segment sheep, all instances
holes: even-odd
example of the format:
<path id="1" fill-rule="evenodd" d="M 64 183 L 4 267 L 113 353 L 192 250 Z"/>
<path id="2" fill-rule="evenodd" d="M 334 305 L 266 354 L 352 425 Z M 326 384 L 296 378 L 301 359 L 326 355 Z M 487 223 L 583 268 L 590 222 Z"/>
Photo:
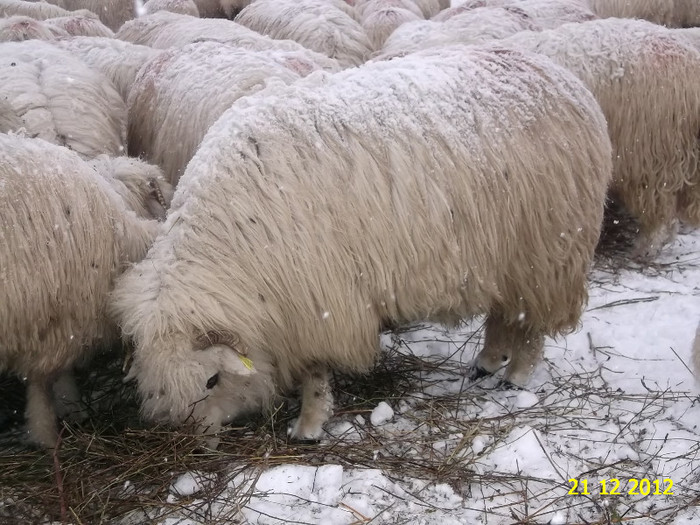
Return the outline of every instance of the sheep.
<path id="1" fill-rule="evenodd" d="M 130 43 L 118 39 L 98 37 L 76 37 L 50 42 L 55 46 L 65 50 L 91 67 L 100 71 L 111 81 L 125 102 L 138 71 L 147 61 L 158 55 L 161 51 L 145 46 Z"/>
<path id="2" fill-rule="evenodd" d="M 570 22 L 583 22 L 599 18 L 591 10 L 584 0 L 468 0 L 467 2 L 441 12 L 431 20 L 443 22 L 457 15 L 482 7 L 509 7 L 517 9 L 534 19 L 545 29 L 551 29 Z"/>
<path id="3" fill-rule="evenodd" d="M 357 16 L 358 21 L 363 22 L 361 21 L 373 12 L 388 8 L 396 8 L 408 10 L 420 18 L 424 18 L 420 8 L 411 0 L 366 0 L 356 4 L 354 9 Z"/>
<path id="4" fill-rule="evenodd" d="M 223 423 L 245 412 L 260 410 L 269 399 L 301 382 L 302 410 L 290 435 L 299 439 L 317 439 L 333 405 L 327 370 L 365 371 L 377 356 L 380 329 L 425 319 L 452 323 L 487 312 L 487 345 L 514 347 L 505 378 L 516 383 L 524 383 L 542 350 L 543 337 L 573 328 L 587 299 L 586 276 L 599 235 L 606 192 L 612 170 L 611 151 L 605 120 L 594 98 L 577 78 L 543 57 L 505 50 L 483 50 L 457 46 L 383 62 L 373 62 L 331 75 L 319 71 L 287 87 L 276 86 L 239 100 L 211 127 L 179 183 L 165 225 L 146 258 L 124 274 L 113 290 L 110 309 L 126 336 L 136 344 L 130 376 L 137 380 L 144 418 L 176 424 L 195 422 L 199 432 L 216 434 Z"/>
<path id="5" fill-rule="evenodd" d="M 386 9 L 377 10 L 370 12 L 361 22 L 374 49 L 381 49 L 387 39 L 397 27 L 409 22 L 419 21 L 422 19 L 406 9 L 398 8 L 384 8 Z"/>
<path id="6" fill-rule="evenodd" d="M 14 16 L 6 18 L 0 18 L 0 42 L 15 42 L 33 39 L 46 40 L 48 41 L 63 37 L 69 36 L 66 31 L 49 23 L 24 16 Z"/>
<path id="7" fill-rule="evenodd" d="M 49 2 L 69 11 L 73 11 L 86 9 L 98 15 L 102 22 L 113 31 L 117 31 L 123 23 L 134 18 L 135 14 L 135 0 L 48 0 Z"/>
<path id="8" fill-rule="evenodd" d="M 97 71 L 93 70 L 67 52 L 57 48 L 47 42 L 36 40 L 9 42 L 0 46 L 0 97 L 6 99 L 19 116 L 28 135 L 69 147 L 85 158 L 92 158 L 100 154 L 120 155 L 126 151 L 126 105 L 109 80 Z"/>
<path id="9" fill-rule="evenodd" d="M 160 11 L 167 11 L 190 16 L 199 17 L 200 15 L 197 6 L 193 0 L 148 0 L 144 5 L 144 10 L 146 14 L 151 14 Z"/>
<path id="10" fill-rule="evenodd" d="M 336 61 L 320 53 L 316 53 L 291 40 L 276 40 L 260 34 L 232 21 L 217 19 L 196 18 L 167 12 L 160 12 L 145 16 L 126 23 L 115 36 L 119 39 L 160 49 L 183 46 L 190 43 L 204 41 L 214 41 L 229 44 L 233 46 L 257 51 L 270 50 L 305 52 L 323 69 L 334 71 L 339 67 Z"/>
<path id="11" fill-rule="evenodd" d="M 238 98 L 256 92 L 272 82 L 290 83 L 314 71 L 318 66 L 303 53 L 275 51 L 254 52 L 240 49 L 216 42 L 201 42 L 165 51 L 141 69 L 135 81 L 128 100 L 129 121 L 128 138 L 129 154 L 144 157 L 163 168 L 169 183 L 176 184 L 210 126 Z M 220 86 L 228 86 L 224 91 Z"/>
<path id="12" fill-rule="evenodd" d="M 373 51 L 371 42 L 360 24 L 340 9 L 322 0 L 257 0 L 243 9 L 235 18 L 235 22 L 275 39 L 291 39 L 310 49 L 335 59 L 344 67 L 351 67 L 363 63 Z"/>
<path id="13" fill-rule="evenodd" d="M 27 379 L 26 415 L 30 441 L 44 447 L 53 447 L 56 443 L 55 407 L 51 392 L 54 381 L 60 376 L 67 377 L 74 363 L 85 358 L 90 348 L 118 341 L 118 332 L 106 315 L 107 295 L 116 276 L 130 263 L 143 258 L 158 229 L 157 221 L 141 219 L 128 210 L 107 179 L 100 176 L 77 155 L 65 148 L 41 140 L 0 133 L 0 208 L 3 219 L 0 223 L 0 237 L 3 248 L 0 252 L 0 361 L 0 369 L 14 373 Z"/>
<path id="14" fill-rule="evenodd" d="M 69 15 L 70 12 L 57 6 L 41 1 L 7 0 L 0 0 L 0 17 L 8 17 L 17 15 L 30 17 L 39 20 Z"/>
<path id="15" fill-rule="evenodd" d="M 614 176 L 611 193 L 641 225 L 632 255 L 644 261 L 654 257 L 666 242 L 672 239 L 679 219 L 700 226 L 700 144 L 697 137 L 700 126 L 700 54 L 673 31 L 645 21 L 611 18 L 577 24 L 569 24 L 541 33 L 523 32 L 499 43 L 517 49 L 541 53 L 567 68 L 583 80 L 596 97 L 606 116 L 610 135 L 614 148 Z"/>
<path id="16" fill-rule="evenodd" d="M 114 32 L 104 25 L 94 13 L 86 10 L 81 10 L 73 12 L 67 16 L 53 18 L 45 21 L 54 27 L 65 30 L 69 36 L 80 36 L 97 37 L 114 38 Z"/>
<path id="17" fill-rule="evenodd" d="M 687 27 L 700 25 L 700 4 L 695 0 L 637 0 L 633 1 L 625 0 L 588 0 L 591 8 L 599 17 L 637 18 L 644 19 L 659 24 L 671 27 Z"/>
<path id="18" fill-rule="evenodd" d="M 525 30 L 540 30 L 541 26 L 524 13 L 516 8 L 509 6 L 502 8 L 478 8 L 455 16 L 442 23 L 431 21 L 423 21 L 406 23 L 399 27 L 387 38 L 382 49 L 377 52 L 373 58 L 380 60 L 385 60 L 406 55 L 421 50 L 459 44 L 476 44 L 503 38 Z"/>

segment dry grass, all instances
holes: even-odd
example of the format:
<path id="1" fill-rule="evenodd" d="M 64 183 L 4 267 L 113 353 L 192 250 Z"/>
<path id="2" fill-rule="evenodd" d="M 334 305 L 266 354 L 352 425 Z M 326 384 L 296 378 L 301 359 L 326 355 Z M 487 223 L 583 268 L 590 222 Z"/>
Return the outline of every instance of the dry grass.
<path id="1" fill-rule="evenodd" d="M 524 409 L 505 409 L 493 416 L 483 416 L 482 409 L 489 403 L 504 403 L 517 392 L 498 396 L 467 378 L 466 360 L 480 343 L 481 327 L 459 333 L 435 331 L 430 340 L 447 343 L 455 352 L 443 358 L 418 358 L 410 351 L 423 343 L 417 335 L 420 326 L 393 333 L 389 344 L 372 373 L 362 377 L 335 376 L 336 410 L 334 421 L 349 422 L 348 431 L 317 444 L 300 444 L 288 441 L 286 430 L 296 411 L 293 400 L 224 433 L 218 452 L 201 450 L 196 436 L 163 428 L 145 428 L 139 420 L 132 386 L 121 383 L 120 362 L 110 361 L 80 379 L 90 418 L 81 425 L 64 424 L 57 457 L 25 447 L 17 427 L 0 438 L 0 524 L 28 524 L 52 521 L 87 525 L 157 523 L 169 516 L 184 516 L 208 524 L 245 523 L 238 512 L 253 496 L 254 482 L 264 469 L 283 464 L 318 465 L 332 463 L 348 467 L 381 469 L 389 478 L 400 481 L 411 478 L 449 484 L 457 494 L 486 502 L 494 490 L 510 495 L 511 504 L 491 511 L 510 518 L 512 524 L 540 524 L 542 516 L 553 508 L 570 510 L 581 519 L 568 525 L 625 523 L 644 525 L 670 524 L 683 509 L 700 504 L 700 468 L 690 469 L 686 479 L 673 479 L 684 491 L 673 498 L 658 500 L 651 506 L 631 497 L 565 496 L 569 484 L 563 471 L 559 479 L 485 471 L 479 464 L 484 455 L 502 445 L 515 426 L 529 425 L 544 437 L 586 432 L 591 418 L 601 421 L 616 417 L 610 407 L 625 407 L 634 414 L 617 436 L 591 436 L 590 447 L 625 439 L 642 460 L 596 461 L 573 450 L 557 451 L 586 466 L 581 475 L 592 479 L 655 476 L 649 444 L 661 438 L 633 434 L 643 427 L 635 423 L 656 419 L 673 403 L 691 401 L 688 394 L 650 385 L 645 395 L 632 395 L 609 388 L 600 370 L 565 374 L 551 368 L 552 380 L 538 391 L 539 403 Z M 171 484 L 184 472 L 206 473 L 207 481 L 195 497 L 171 498 Z M 402 412 L 401 424 L 375 428 L 365 420 L 379 401 L 387 401 Z M 4 405 L 22 409 L 21 389 L 4 379 L 0 389 Z M 599 268 L 608 268 L 616 250 L 625 250 L 630 237 L 621 236 L 599 260 Z M 699 462 L 700 442 L 694 441 L 677 461 Z M 476 435 L 492 436 L 485 449 L 476 452 L 472 447 Z M 10 410 L 0 414 L 0 424 L 10 425 L 21 419 Z M 591 350 L 604 361 L 609 348 L 596 348 L 591 340 Z M 671 271 L 671 267 L 658 264 L 647 271 Z M 554 441 L 541 449 L 549 458 Z M 357 523 L 368 523 L 372 517 L 358 515 Z M 416 501 L 423 501 L 419 490 L 410 495 Z"/>

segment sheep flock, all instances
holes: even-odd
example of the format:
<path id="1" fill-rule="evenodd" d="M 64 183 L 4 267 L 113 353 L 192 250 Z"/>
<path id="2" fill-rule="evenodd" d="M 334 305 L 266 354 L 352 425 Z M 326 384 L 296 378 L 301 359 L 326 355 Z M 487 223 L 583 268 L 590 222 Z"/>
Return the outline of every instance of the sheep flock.
<path id="1" fill-rule="evenodd" d="M 433 0 L 0 0 L 0 373 L 18 375 L 27 386 L 26 442 L 50 450 L 57 446 L 58 418 L 84 418 L 73 373 L 99 359 L 114 359 L 127 350 L 134 358 L 123 380 L 135 380 L 144 421 L 194 429 L 206 447 L 216 448 L 222 427 L 242 415 L 266 412 L 280 396 L 299 394 L 302 408 L 289 436 L 299 440 L 320 440 L 334 411 L 332 372 L 366 373 L 378 358 L 380 332 L 425 320 L 450 326 L 485 315 L 485 341 L 469 372 L 471 379 L 497 374 L 509 388 L 525 387 L 543 355 L 544 338 L 575 331 L 588 298 L 588 279 L 610 204 L 620 205 L 638 226 L 632 243 L 622 255 L 642 268 L 653 263 L 681 228 L 700 227 L 700 2 L 684 0 Z M 693 362 L 700 367 L 700 346 L 695 342 Z"/>

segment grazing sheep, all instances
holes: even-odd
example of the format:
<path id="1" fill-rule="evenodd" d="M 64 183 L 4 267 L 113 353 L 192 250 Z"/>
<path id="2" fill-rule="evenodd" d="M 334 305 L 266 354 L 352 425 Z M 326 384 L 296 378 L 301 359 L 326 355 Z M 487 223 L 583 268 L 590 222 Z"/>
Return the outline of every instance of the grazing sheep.
<path id="1" fill-rule="evenodd" d="M 212 41 L 229 44 L 236 47 L 258 51 L 271 50 L 306 52 L 322 68 L 331 71 L 338 70 L 338 63 L 325 55 L 308 50 L 299 43 L 289 40 L 275 40 L 229 20 L 197 18 L 166 12 L 160 12 L 145 16 L 126 23 L 117 34 L 117 38 L 133 43 L 161 49 L 172 47 L 180 47 L 193 42 Z"/>
<path id="2" fill-rule="evenodd" d="M 636 18 L 644 19 L 655 23 L 671 27 L 687 27 L 700 25 L 700 2 L 695 0 L 588 0 L 591 8 L 599 17 Z"/>
<path id="3" fill-rule="evenodd" d="M 117 31 L 123 23 L 134 18 L 136 14 L 134 0 L 48 0 L 49 3 L 54 4 L 69 11 L 73 11 L 86 9 L 96 14 L 102 22 L 113 31 Z"/>
<path id="4" fill-rule="evenodd" d="M 148 0 L 144 5 L 145 14 L 151 14 L 160 11 L 165 11 L 197 17 L 201 16 L 197 7 L 197 6 L 193 0 Z"/>
<path id="5" fill-rule="evenodd" d="M 112 157 L 101 155 L 90 161 L 89 165 L 103 177 L 108 179 L 116 193 L 120 195 L 127 208 L 141 218 L 150 219 L 164 220 L 174 192 L 173 187 L 166 179 L 162 171 L 156 166 L 135 158 L 126 156 Z"/>
<path id="6" fill-rule="evenodd" d="M 444 22 L 422 21 L 403 24 L 390 35 L 382 48 L 374 57 L 378 60 L 386 60 L 430 48 L 437 48 L 457 44 L 477 44 L 504 38 L 525 30 L 541 30 L 540 26 L 527 15 L 515 7 L 508 6 L 503 8 L 478 8 L 452 17 Z"/>
<path id="7" fill-rule="evenodd" d="M 134 44 L 113 38 L 93 37 L 76 37 L 50 42 L 55 46 L 65 50 L 91 67 L 100 71 L 112 82 L 124 101 L 127 100 L 130 89 L 139 70 L 146 62 L 162 52 L 151 47 Z"/>
<path id="8" fill-rule="evenodd" d="M 610 192 L 640 223 L 641 229 L 633 255 L 645 258 L 653 257 L 673 235 L 677 218 L 700 226 L 700 144 L 697 139 L 700 128 L 700 54 L 673 31 L 645 21 L 622 19 L 603 19 L 579 24 L 569 24 L 541 33 L 521 33 L 499 43 L 516 49 L 542 53 L 579 76 L 594 94 L 607 118 L 610 137 L 614 147 L 614 177 Z"/>
<path id="9" fill-rule="evenodd" d="M 55 27 L 65 30 L 69 36 L 76 36 L 99 37 L 114 38 L 114 32 L 101 22 L 95 14 L 86 10 L 74 11 L 69 15 L 50 19 L 45 21 Z"/>
<path id="10" fill-rule="evenodd" d="M 50 41 L 61 37 L 65 37 L 69 36 L 66 31 L 51 24 L 46 21 L 37 20 L 26 16 L 14 16 L 6 18 L 0 18 L 0 42 L 17 42 L 34 39 Z"/>
<path id="11" fill-rule="evenodd" d="M 421 18 L 410 11 L 400 8 L 389 7 L 384 9 L 372 11 L 363 19 L 361 23 L 374 49 L 381 49 L 388 37 L 400 26 L 406 23 L 422 20 Z"/>
<path id="12" fill-rule="evenodd" d="M 107 179 L 101 177 L 74 153 L 39 139 L 0 134 L 0 238 L 3 248 L 0 253 L 0 369 L 27 378 L 27 399 L 26 414 L 30 439 L 40 445 L 52 448 L 56 443 L 55 408 L 51 392 L 55 379 L 69 375 L 74 363 L 85 358 L 93 347 L 106 346 L 119 339 L 118 331 L 106 316 L 107 295 L 116 276 L 129 264 L 142 258 L 157 232 L 158 222 L 140 219 L 126 207 Z"/>
<path id="13" fill-rule="evenodd" d="M 7 0 L 0 0 L 0 17 L 23 16 L 27 16 L 39 20 L 70 15 L 70 12 L 55 5 L 41 1 Z"/>
<path id="14" fill-rule="evenodd" d="M 210 126 L 240 97 L 256 92 L 272 82 L 288 84 L 320 68 L 304 52 L 262 51 L 256 52 L 240 49 L 216 42 L 201 42 L 178 48 L 165 50 L 156 58 L 145 65 L 138 74 L 128 100 L 129 121 L 128 140 L 130 154 L 144 157 L 161 167 L 172 184 L 176 184 Z M 220 86 L 228 86 L 224 91 Z"/>
<path id="15" fill-rule="evenodd" d="M 333 74 L 316 73 L 291 85 L 274 87 L 239 100 L 213 125 L 181 179 L 167 221 L 145 260 L 128 270 L 114 289 L 112 308 L 124 332 L 136 345 L 131 375 L 137 379 L 145 418 L 179 424 L 196 421 L 200 431 L 213 431 L 242 412 L 258 410 L 276 393 L 301 384 L 303 409 L 291 435 L 296 438 L 318 438 L 332 407 L 328 368 L 363 372 L 375 361 L 381 328 L 427 319 L 453 322 L 488 312 L 487 344 L 514 349 L 505 377 L 516 383 L 524 382 L 542 349 L 543 336 L 572 329 L 587 298 L 586 276 L 599 235 L 607 186 L 611 175 L 611 148 L 603 115 L 589 91 L 574 76 L 543 57 L 504 50 L 486 51 L 459 46 L 375 63 Z"/>
<path id="16" fill-rule="evenodd" d="M 20 118 L 28 136 L 41 138 L 50 142 L 68 147 L 86 158 L 92 158 L 100 154 L 120 155 L 126 151 L 126 105 L 109 80 L 68 53 L 46 42 L 35 40 L 21 42 L 8 42 L 0 46 L 0 98 L 7 100 Z"/>
<path id="17" fill-rule="evenodd" d="M 340 9 L 323 0 L 257 0 L 243 9 L 234 21 L 253 30 L 276 39 L 288 39 L 296 41 L 305 47 L 337 60 L 344 67 L 357 66 L 365 61 L 372 52 L 372 46 L 362 26 Z"/>

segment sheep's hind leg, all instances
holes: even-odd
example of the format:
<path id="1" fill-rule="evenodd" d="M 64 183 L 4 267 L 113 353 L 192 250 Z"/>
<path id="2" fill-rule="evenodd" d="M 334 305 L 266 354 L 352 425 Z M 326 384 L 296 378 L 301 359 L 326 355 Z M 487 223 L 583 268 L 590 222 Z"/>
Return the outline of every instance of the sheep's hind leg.
<path id="1" fill-rule="evenodd" d="M 493 374 L 505 367 L 504 383 L 518 387 L 525 386 L 534 368 L 541 358 L 543 353 L 544 336 L 524 325 L 506 323 L 500 315 L 490 314 L 486 322 L 484 347 L 479 354 L 476 360 L 476 370 L 475 377 Z"/>
<path id="2" fill-rule="evenodd" d="M 79 422 L 84 421 L 87 417 L 86 411 L 82 403 L 79 391 L 75 381 L 75 376 L 71 370 L 66 370 L 60 374 L 54 383 L 53 390 L 56 408 L 56 412 L 59 418 L 64 418 L 74 422 Z"/>
<path id="3" fill-rule="evenodd" d="M 52 388 L 51 387 L 52 382 L 46 378 L 29 377 L 27 384 L 27 397 L 25 414 L 28 433 L 31 442 L 42 447 L 48 448 L 52 448 L 56 447 L 58 433 L 54 408 L 51 397 Z"/>
<path id="4" fill-rule="evenodd" d="M 316 441 L 320 439 L 323 433 L 323 424 L 328 420 L 332 413 L 333 403 L 333 398 L 329 380 L 329 372 L 326 367 L 318 366 L 310 371 L 302 383 L 301 402 L 301 412 L 291 431 L 290 436 L 294 439 Z"/>

